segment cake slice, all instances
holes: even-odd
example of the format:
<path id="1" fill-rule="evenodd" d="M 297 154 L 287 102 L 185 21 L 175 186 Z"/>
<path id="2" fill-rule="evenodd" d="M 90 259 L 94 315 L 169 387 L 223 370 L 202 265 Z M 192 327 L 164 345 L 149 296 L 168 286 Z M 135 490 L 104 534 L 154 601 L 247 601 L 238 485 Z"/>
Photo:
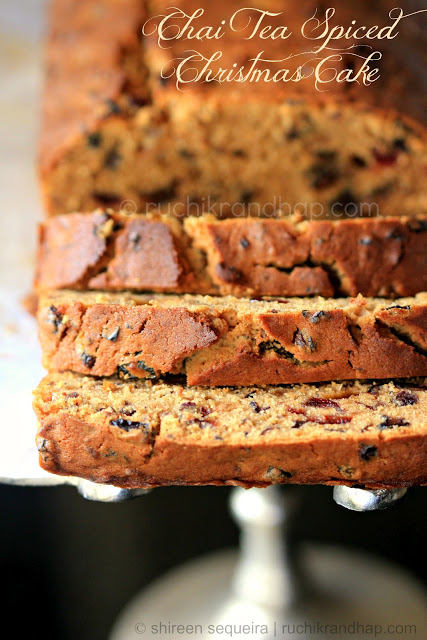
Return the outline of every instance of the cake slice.
<path id="1" fill-rule="evenodd" d="M 385 488 L 427 483 L 427 380 L 336 383 L 259 389 L 255 388 L 194 389 L 175 382 L 170 384 L 95 378 L 66 373 L 48 375 L 34 392 L 34 408 L 39 422 L 37 438 L 41 467 L 56 474 L 78 476 L 97 482 L 132 488 L 175 484 L 186 485 L 200 484 L 258 486 L 280 483 L 317 484 L 341 484 Z"/>
<path id="2" fill-rule="evenodd" d="M 328 22 L 330 32 L 341 25 L 349 37 L 332 41 L 314 57 L 312 52 L 325 41 L 309 39 L 318 24 L 325 22 L 325 10 L 314 0 L 301 0 L 290 7 L 279 0 L 265 0 L 251 4 L 235 0 L 200 3 L 196 0 L 128 0 L 52 0 L 50 12 L 46 76 L 40 146 L 40 174 L 46 209 L 51 214 L 91 210 L 101 205 L 147 212 L 160 203 L 173 215 L 209 211 L 216 215 L 241 215 L 246 206 L 261 205 L 261 215 L 268 215 L 283 205 L 292 212 L 298 203 L 316 215 L 411 215 L 427 212 L 425 181 L 426 161 L 426 111 L 424 14 L 403 18 L 393 29 L 393 38 L 376 38 L 379 29 L 391 28 L 398 9 L 392 0 L 382 2 L 341 0 Z M 174 37 L 158 46 L 158 25 L 163 16 L 178 12 L 168 23 L 174 34 L 200 8 L 203 13 L 190 22 L 194 33 L 225 26 L 221 39 Z M 189 49 L 198 54 L 183 70 L 185 79 L 200 74 L 199 80 L 178 86 L 173 67 L 189 56 Z M 242 69 L 244 82 L 220 82 L 215 75 L 221 68 L 232 75 Z M 250 37 L 252 27 L 260 21 L 262 11 L 268 12 L 261 24 L 276 37 Z M 318 66 L 321 79 L 341 78 L 319 85 L 309 70 Z M 370 81 L 360 67 L 367 64 L 376 81 Z M 286 26 L 289 38 L 277 37 L 277 29 Z M 206 64 L 213 77 L 210 82 L 202 70 Z M 358 39 L 351 37 L 355 25 L 361 28 Z M 235 19 L 235 31 L 229 26 L 233 15 L 240 10 Z M 207 64 L 218 51 L 222 56 Z M 372 37 L 359 39 L 368 30 Z M 289 70 L 286 82 L 282 70 Z"/>
<path id="3" fill-rule="evenodd" d="M 88 214 L 76 213 L 53 217 L 40 224 L 38 258 L 35 285 L 39 291 L 63 288 L 115 291 L 126 290 L 245 296 L 333 296 L 362 294 L 366 296 L 410 296 L 427 289 L 427 218 L 384 218 L 324 221 L 305 221 L 298 216 L 269 219 L 254 218 L 217 220 L 212 214 L 180 220 L 160 214 L 128 215 L 111 211 L 98 210 Z"/>
<path id="4" fill-rule="evenodd" d="M 281 298 L 271 300 L 183 295 L 142 295 L 60 291 L 42 296 L 39 304 L 38 323 L 44 366 L 51 371 L 70 371 L 97 376 L 119 375 L 126 379 L 137 377 L 154 379 L 169 374 L 185 374 L 189 385 L 229 386 L 295 383 L 350 379 L 427 376 L 427 293 L 395 300 L 362 297 L 337 299 L 311 298 Z"/>

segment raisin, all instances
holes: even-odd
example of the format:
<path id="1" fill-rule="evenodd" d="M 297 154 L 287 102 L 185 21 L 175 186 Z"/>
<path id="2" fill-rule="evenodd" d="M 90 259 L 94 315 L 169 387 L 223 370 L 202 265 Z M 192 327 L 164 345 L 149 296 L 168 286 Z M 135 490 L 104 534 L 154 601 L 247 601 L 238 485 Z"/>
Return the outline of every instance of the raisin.
<path id="1" fill-rule="evenodd" d="M 183 148 L 179 150 L 179 155 L 185 159 L 193 159 L 195 156 L 195 154 L 187 149 Z"/>
<path id="2" fill-rule="evenodd" d="M 356 155 L 352 155 L 354 156 L 351 156 L 351 161 L 353 165 L 359 168 L 365 168 L 367 167 L 367 163 L 365 159 L 360 156 Z"/>
<path id="3" fill-rule="evenodd" d="M 329 318 L 329 313 L 322 310 L 314 313 L 312 313 L 306 310 L 302 310 L 302 316 L 307 319 L 314 324 L 317 324 L 320 320 Z"/>
<path id="4" fill-rule="evenodd" d="M 232 151 L 232 152 L 235 157 L 245 157 L 246 155 L 246 153 L 241 149 L 236 149 Z"/>
<path id="5" fill-rule="evenodd" d="M 254 192 L 250 190 L 243 190 L 240 195 L 239 202 L 243 204 L 249 204 L 252 200 L 254 197 Z"/>
<path id="6" fill-rule="evenodd" d="M 359 450 L 359 456 L 362 460 L 367 461 L 377 456 L 378 454 L 378 450 L 376 446 L 372 445 L 362 445 Z"/>
<path id="7" fill-rule="evenodd" d="M 244 237 L 243 236 L 240 240 L 240 243 L 243 248 L 246 249 L 250 246 L 250 242 Z"/>
<path id="8" fill-rule="evenodd" d="M 186 409 L 192 409 L 196 407 L 196 405 L 194 402 L 188 401 L 189 402 L 185 402 L 180 405 L 179 410 L 182 411 Z"/>
<path id="9" fill-rule="evenodd" d="M 299 429 L 302 426 L 307 423 L 307 420 L 296 420 L 292 426 L 291 428 L 295 429 Z"/>
<path id="10" fill-rule="evenodd" d="M 149 423 L 143 422 L 136 422 L 121 418 L 116 418 L 118 419 L 110 420 L 110 424 L 124 430 L 128 432 L 132 429 L 138 429 L 142 428 L 146 430 L 150 427 Z"/>
<path id="11" fill-rule="evenodd" d="M 351 190 L 346 189 L 337 195 L 336 200 L 332 200 L 330 203 L 330 207 L 334 213 L 345 213 L 353 215 L 358 211 L 358 207 L 357 202 L 358 200 Z"/>
<path id="12" fill-rule="evenodd" d="M 92 148 L 99 148 L 102 142 L 102 135 L 98 132 L 92 132 L 94 133 L 90 133 L 87 137 L 87 142 L 88 146 Z"/>
<path id="13" fill-rule="evenodd" d="M 243 274 L 233 266 L 228 266 L 223 262 L 218 264 L 216 268 L 216 272 L 219 278 L 228 283 L 240 282 L 243 278 Z"/>
<path id="14" fill-rule="evenodd" d="M 95 364 L 96 360 L 97 359 L 93 356 L 89 354 L 85 354 L 84 350 L 80 357 L 85 366 L 89 368 L 90 369 L 92 369 Z"/>
<path id="15" fill-rule="evenodd" d="M 408 152 L 408 147 L 405 139 L 403 138 L 396 138 L 393 142 L 393 146 L 396 150 L 404 152 Z"/>
<path id="16" fill-rule="evenodd" d="M 310 187 L 320 190 L 327 188 L 331 186 L 336 182 L 340 175 L 338 171 L 334 167 L 326 166 L 323 164 L 316 164 L 311 167 L 307 173 L 310 181 Z"/>
<path id="17" fill-rule="evenodd" d="M 155 370 L 147 365 L 143 361 L 139 361 L 137 364 L 138 368 L 148 373 L 150 375 L 146 376 L 150 379 L 154 379 L 158 377 L 157 376 Z"/>
<path id="18" fill-rule="evenodd" d="M 288 132 L 286 136 L 287 140 L 291 141 L 300 138 L 301 134 L 295 127 L 292 127 Z"/>
<path id="19" fill-rule="evenodd" d="M 63 314 L 54 306 L 52 304 L 49 308 L 49 312 L 47 318 L 47 322 L 53 324 L 55 331 L 56 332 L 57 332 L 62 323 L 63 318 Z"/>
<path id="20" fill-rule="evenodd" d="M 312 407 L 322 407 L 335 408 L 339 410 L 341 409 L 340 405 L 336 402 L 330 399 L 317 397 L 313 397 L 305 402 L 305 406 Z"/>
<path id="21" fill-rule="evenodd" d="M 395 400 L 398 405 L 401 406 L 413 405 L 418 403 L 418 396 L 415 394 L 411 393 L 407 391 L 401 391 L 397 393 Z"/>
<path id="22" fill-rule="evenodd" d="M 316 347 L 314 342 L 311 336 L 306 336 L 301 330 L 297 329 L 294 334 L 293 338 L 292 343 L 302 348 L 310 350 L 311 352 L 315 351 Z"/>
<path id="23" fill-rule="evenodd" d="M 259 413 L 261 412 L 261 408 L 259 406 L 257 402 L 253 401 L 252 400 L 249 404 L 251 408 L 252 408 L 255 413 Z"/>
<path id="24" fill-rule="evenodd" d="M 380 430 L 382 430 L 392 428 L 395 426 L 401 427 L 404 426 L 408 426 L 411 424 L 410 423 L 401 418 L 391 418 L 387 416 L 383 416 L 383 420 L 379 426 Z"/>
<path id="25" fill-rule="evenodd" d="M 256 393 L 256 391 L 254 390 L 250 392 L 244 396 L 245 399 L 249 398 L 253 398 L 253 397 Z"/>
<path id="26" fill-rule="evenodd" d="M 266 351 L 273 351 L 281 357 L 288 358 L 294 360 L 293 354 L 288 351 L 277 341 L 264 341 L 259 344 L 259 351 L 260 355 L 264 355 Z"/>
<path id="27" fill-rule="evenodd" d="M 368 390 L 368 393 L 372 395 L 378 395 L 379 391 L 380 393 L 381 387 L 387 382 L 376 382 L 376 383 L 371 385 Z"/>
<path id="28" fill-rule="evenodd" d="M 124 407 L 121 412 L 123 415 L 130 416 L 134 415 L 136 412 L 136 411 L 133 407 L 129 405 Z"/>
<path id="29" fill-rule="evenodd" d="M 115 170 L 119 165 L 122 160 L 122 155 L 118 151 L 116 146 L 112 147 L 106 154 L 104 161 L 104 167 L 111 170 Z"/>

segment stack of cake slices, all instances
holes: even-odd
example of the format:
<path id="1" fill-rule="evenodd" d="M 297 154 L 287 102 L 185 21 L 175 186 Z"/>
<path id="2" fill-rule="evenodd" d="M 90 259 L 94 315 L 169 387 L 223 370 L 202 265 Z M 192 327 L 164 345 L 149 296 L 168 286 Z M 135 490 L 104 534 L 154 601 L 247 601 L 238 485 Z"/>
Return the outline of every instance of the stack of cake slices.
<path id="1" fill-rule="evenodd" d="M 169 3 L 159 0 L 88 0 L 84 3 L 53 0 L 41 146 L 41 176 L 47 213 L 40 226 L 35 286 L 38 296 L 38 325 L 44 365 L 49 373 L 34 392 L 40 464 L 48 471 L 128 488 L 196 484 L 267 486 L 274 483 L 322 483 L 384 488 L 427 483 L 427 292 L 427 197 L 424 180 L 427 158 L 424 96 L 404 46 L 384 48 L 381 80 L 368 87 L 355 83 L 331 86 L 326 99 L 310 82 L 294 84 L 244 83 L 230 87 L 215 83 L 197 84 L 179 92 L 168 62 L 181 56 L 188 43 L 176 38 L 168 50 L 157 47 L 158 30 L 142 28 L 168 12 Z M 337 10 L 338 23 L 390 24 L 386 3 L 343 2 Z M 252 59 L 260 45 L 256 38 L 243 40 L 233 31 L 221 40 L 221 68 Z M 276 0 L 259 3 L 277 26 L 285 21 L 295 34 L 317 7 L 311 0 L 301 0 L 290 17 Z M 217 23 L 242 8 L 254 20 L 260 13 L 235 0 L 207 6 L 200 26 Z M 289 43 L 281 38 L 270 41 L 268 59 L 284 59 Z M 192 16 L 198 2 L 175 1 L 176 10 Z M 209 58 L 219 43 L 204 39 L 196 45 Z M 423 39 L 414 24 L 408 40 L 412 52 Z M 297 39 L 293 46 L 302 53 L 308 44 Z M 351 62 L 354 73 L 361 62 L 359 54 Z M 263 69 L 278 70 L 270 60 Z"/>

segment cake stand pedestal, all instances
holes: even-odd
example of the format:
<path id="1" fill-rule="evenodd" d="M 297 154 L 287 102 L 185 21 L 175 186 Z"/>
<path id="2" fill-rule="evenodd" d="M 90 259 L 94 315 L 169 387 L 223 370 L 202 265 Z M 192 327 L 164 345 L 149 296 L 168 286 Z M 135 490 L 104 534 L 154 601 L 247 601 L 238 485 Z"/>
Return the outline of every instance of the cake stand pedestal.
<path id="1" fill-rule="evenodd" d="M 139 636 L 169 638 L 248 638 L 259 640 L 263 638 L 343 638 L 347 636 L 355 638 L 414 638 L 415 631 L 420 638 L 427 629 L 427 600 L 424 590 L 403 571 L 385 562 L 359 552 L 327 547 L 307 546 L 297 550 L 290 549 L 286 536 L 287 524 L 292 508 L 290 490 L 274 486 L 267 489 L 232 489 L 230 505 L 231 512 L 241 531 L 239 550 L 214 553 L 178 567 L 136 596 L 125 608 L 114 625 L 108 640 L 128 640 Z"/>

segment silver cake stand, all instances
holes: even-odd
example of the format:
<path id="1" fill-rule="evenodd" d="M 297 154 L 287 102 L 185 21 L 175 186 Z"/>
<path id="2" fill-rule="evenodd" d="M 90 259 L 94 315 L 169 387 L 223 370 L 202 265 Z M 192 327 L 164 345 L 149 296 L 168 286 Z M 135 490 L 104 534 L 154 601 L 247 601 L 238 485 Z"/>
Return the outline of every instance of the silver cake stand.
<path id="1" fill-rule="evenodd" d="M 183 638 L 248 638 L 259 640 L 263 638 L 371 638 L 375 637 L 401 639 L 427 636 L 427 600 L 425 591 L 402 570 L 368 555 L 336 548 L 304 547 L 298 555 L 289 545 L 286 534 L 292 507 L 288 488 L 272 487 L 265 489 L 232 489 L 230 504 L 231 512 L 241 531 L 239 550 L 218 552 L 188 563 L 174 570 L 135 597 L 125 608 L 114 625 L 109 640 L 127 640 L 140 637 Z M 333 492 L 336 501 L 346 507 L 359 511 L 383 508 L 397 499 L 402 492 L 373 492 L 339 487 Z"/>

